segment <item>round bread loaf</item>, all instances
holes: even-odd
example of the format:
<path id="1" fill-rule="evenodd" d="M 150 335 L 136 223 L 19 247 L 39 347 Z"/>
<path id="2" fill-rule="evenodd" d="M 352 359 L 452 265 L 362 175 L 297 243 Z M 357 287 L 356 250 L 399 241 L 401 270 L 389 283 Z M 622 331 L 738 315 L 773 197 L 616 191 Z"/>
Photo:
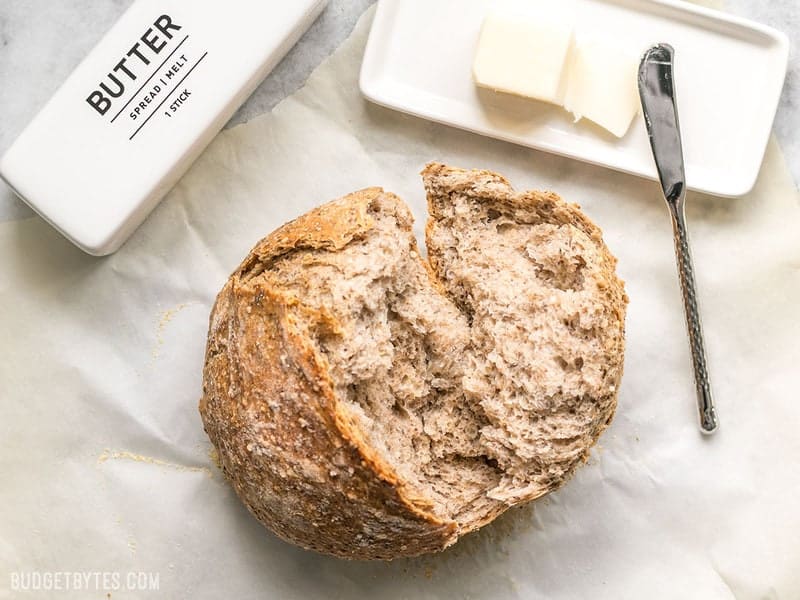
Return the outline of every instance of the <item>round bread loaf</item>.
<path id="1" fill-rule="evenodd" d="M 221 290 L 211 314 L 200 410 L 206 431 L 218 451 L 222 468 L 248 509 L 278 536 L 302 547 L 347 558 L 390 559 L 442 550 L 465 534 L 487 524 L 511 506 L 534 500 L 564 484 L 613 417 L 623 365 L 626 294 L 599 229 L 578 209 L 551 193 L 515 192 L 503 177 L 487 171 L 467 171 L 430 163 L 423 172 L 430 213 L 426 234 L 428 261 L 420 256 L 412 230 L 412 215 L 401 199 L 376 187 L 325 204 L 282 227 L 257 244 Z"/>

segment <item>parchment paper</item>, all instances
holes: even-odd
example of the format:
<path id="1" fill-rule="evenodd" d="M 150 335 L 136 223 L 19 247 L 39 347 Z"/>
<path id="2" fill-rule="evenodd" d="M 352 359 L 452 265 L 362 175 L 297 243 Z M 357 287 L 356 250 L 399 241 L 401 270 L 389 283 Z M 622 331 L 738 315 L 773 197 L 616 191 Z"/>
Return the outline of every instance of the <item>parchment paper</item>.
<path id="1" fill-rule="evenodd" d="M 800 461 L 798 375 L 800 360 L 800 249 L 798 197 L 774 142 L 754 192 L 741 200 L 690 196 L 688 208 L 710 363 L 722 426 L 714 438 L 702 439 L 695 426 L 694 390 L 666 207 L 654 183 L 439 126 L 365 103 L 357 91 L 357 76 L 371 17 L 369 13 L 341 49 L 313 75 L 307 86 L 268 115 L 221 134 L 184 179 L 119 253 L 103 260 L 85 256 L 38 218 L 0 225 L 0 598 L 106 598 L 106 591 L 13 592 L 10 576 L 21 571 L 141 571 L 159 573 L 159 591 L 113 591 L 111 598 L 703 598 L 800 598 Z M 380 185 L 400 195 L 414 207 L 420 239 L 426 215 L 418 171 L 431 159 L 500 171 L 520 188 L 549 188 L 580 204 L 603 229 L 630 294 L 626 364 L 617 417 L 588 462 L 563 489 L 528 508 L 514 511 L 440 555 L 390 563 L 351 563 L 306 552 L 277 540 L 247 513 L 215 465 L 197 411 L 208 313 L 214 297 L 229 273 L 261 236 L 319 203 L 369 185 Z"/>

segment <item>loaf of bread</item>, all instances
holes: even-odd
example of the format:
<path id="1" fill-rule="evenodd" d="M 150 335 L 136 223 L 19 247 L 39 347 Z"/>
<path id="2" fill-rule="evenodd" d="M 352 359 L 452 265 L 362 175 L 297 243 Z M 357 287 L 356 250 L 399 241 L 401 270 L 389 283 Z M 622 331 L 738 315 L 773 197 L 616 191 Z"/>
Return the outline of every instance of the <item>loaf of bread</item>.
<path id="1" fill-rule="evenodd" d="M 612 419 L 623 366 L 626 296 L 600 231 L 579 209 L 551 193 L 515 192 L 503 177 L 487 171 L 468 171 L 430 163 L 423 172 L 430 213 L 426 234 L 428 261 L 420 253 L 413 234 L 411 211 L 399 198 L 379 188 L 365 189 L 324 205 L 281 227 L 256 245 L 222 288 L 211 314 L 200 410 L 206 431 L 219 454 L 221 466 L 243 502 L 262 523 L 286 541 L 317 551 L 354 559 L 390 559 L 442 550 L 465 534 L 487 524 L 511 506 L 534 500 L 564 484 Z"/>

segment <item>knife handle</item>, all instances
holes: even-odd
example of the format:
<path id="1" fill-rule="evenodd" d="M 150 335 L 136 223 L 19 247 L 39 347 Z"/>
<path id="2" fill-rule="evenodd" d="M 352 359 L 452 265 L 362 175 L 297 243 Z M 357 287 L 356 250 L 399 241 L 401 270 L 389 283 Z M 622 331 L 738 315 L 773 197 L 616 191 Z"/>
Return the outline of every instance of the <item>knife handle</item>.
<path id="1" fill-rule="evenodd" d="M 688 240 L 688 234 L 684 210 L 684 202 L 669 202 L 673 226 L 677 263 L 693 363 L 701 432 L 705 434 L 713 434 L 719 426 L 709 380 L 702 328 L 698 307 L 694 271 Z"/>

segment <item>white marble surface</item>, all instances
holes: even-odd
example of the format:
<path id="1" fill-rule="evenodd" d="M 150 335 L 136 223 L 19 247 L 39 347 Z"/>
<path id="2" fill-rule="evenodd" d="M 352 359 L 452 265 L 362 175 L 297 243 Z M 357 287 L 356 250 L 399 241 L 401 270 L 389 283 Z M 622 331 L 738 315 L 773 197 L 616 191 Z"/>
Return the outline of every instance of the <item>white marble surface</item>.
<path id="1" fill-rule="evenodd" d="M 0 139 L 0 154 L 4 151 L 73 69 L 133 0 L 1 0 L 0 5 Z M 322 16 L 233 118 L 229 126 L 245 121 L 268 110 L 302 85 L 312 70 L 346 38 L 360 15 L 374 0 L 332 0 Z M 800 77 L 800 2 L 796 0 L 727 0 L 727 9 L 735 13 L 765 22 L 787 32 L 793 44 L 789 71 L 775 125 L 775 130 L 796 181 L 800 181 Z M 32 214 L 5 186 L 0 186 L 0 221 L 24 218 Z"/>

